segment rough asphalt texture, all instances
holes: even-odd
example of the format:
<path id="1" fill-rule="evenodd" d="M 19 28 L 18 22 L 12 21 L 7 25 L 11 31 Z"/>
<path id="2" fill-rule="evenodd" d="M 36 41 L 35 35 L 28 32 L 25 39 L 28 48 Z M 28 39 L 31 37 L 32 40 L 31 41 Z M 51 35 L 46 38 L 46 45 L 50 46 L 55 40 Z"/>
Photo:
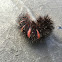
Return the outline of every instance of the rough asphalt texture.
<path id="1" fill-rule="evenodd" d="M 21 0 L 0 0 L 0 62 L 62 62 L 62 29 L 59 29 L 59 25 L 60 26 L 62 27 L 62 0 L 22 0 L 23 3 L 29 8 L 31 9 L 36 18 L 37 17 L 40 15 L 43 16 L 49 14 L 49 15 L 52 19 L 54 22 L 54 26 L 55 28 L 53 32 L 50 37 L 47 38 L 44 43 L 42 43 L 34 45 L 30 44 L 28 40 L 26 39 L 22 33 L 20 33 L 20 30 L 18 28 L 17 21 L 16 23 L 17 18 L 21 12 L 21 11 L 25 11 L 25 9 L 23 9 L 23 4 L 22 6 Z"/>

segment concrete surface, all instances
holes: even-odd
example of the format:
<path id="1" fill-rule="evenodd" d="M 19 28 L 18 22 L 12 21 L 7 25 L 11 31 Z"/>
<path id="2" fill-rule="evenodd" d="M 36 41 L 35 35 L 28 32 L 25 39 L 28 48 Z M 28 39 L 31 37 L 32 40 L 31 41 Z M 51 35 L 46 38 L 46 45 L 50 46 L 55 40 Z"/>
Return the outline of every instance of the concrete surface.
<path id="1" fill-rule="evenodd" d="M 59 29 L 59 25 L 60 26 L 62 27 L 62 0 L 0 0 L 0 62 L 62 62 L 62 29 Z M 16 23 L 17 18 L 22 11 L 24 11 L 25 13 L 26 7 L 24 10 L 22 2 L 29 8 L 30 8 L 30 11 L 31 9 L 33 13 L 31 13 L 35 15 L 35 17 L 38 17 L 39 15 L 43 16 L 47 14 L 49 14 L 49 15 L 52 19 L 54 22 L 54 26 L 55 28 L 51 36 L 46 39 L 46 42 L 41 44 L 41 43 L 37 45 L 33 45 L 29 43 L 29 42 L 24 36 L 21 32 L 20 34 L 20 30 L 18 30 L 17 26 L 18 28 L 17 21 Z"/>

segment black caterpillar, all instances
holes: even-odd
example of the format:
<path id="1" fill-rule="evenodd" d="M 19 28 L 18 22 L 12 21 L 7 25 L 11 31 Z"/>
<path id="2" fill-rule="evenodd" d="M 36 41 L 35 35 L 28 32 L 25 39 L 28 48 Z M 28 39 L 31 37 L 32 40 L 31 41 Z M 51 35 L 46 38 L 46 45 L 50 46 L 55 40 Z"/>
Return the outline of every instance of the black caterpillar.
<path id="1" fill-rule="evenodd" d="M 25 33 L 28 38 L 34 42 L 36 42 L 38 40 L 43 39 L 48 36 L 50 35 L 54 28 L 53 25 L 53 20 L 52 22 L 51 17 L 50 19 L 48 15 L 43 17 L 39 16 L 37 20 L 36 21 L 35 23 L 34 21 L 30 19 L 30 16 L 26 15 L 24 15 L 20 17 L 19 18 L 18 22 L 21 30 L 21 32 Z"/>

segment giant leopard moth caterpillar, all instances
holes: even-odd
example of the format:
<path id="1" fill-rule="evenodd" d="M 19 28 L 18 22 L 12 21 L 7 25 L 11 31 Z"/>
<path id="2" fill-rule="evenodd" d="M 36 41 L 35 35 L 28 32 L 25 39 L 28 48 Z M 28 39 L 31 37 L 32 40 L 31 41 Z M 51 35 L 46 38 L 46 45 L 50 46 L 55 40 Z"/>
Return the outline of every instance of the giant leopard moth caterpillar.
<path id="1" fill-rule="evenodd" d="M 39 16 L 36 20 L 36 22 L 29 17 L 31 16 L 27 14 L 23 14 L 25 15 L 20 16 L 18 22 L 22 33 L 23 31 L 24 35 L 25 33 L 27 37 L 31 40 L 33 41 L 31 42 L 36 42 L 41 39 L 44 39 L 50 35 L 54 28 L 53 24 L 53 20 L 52 22 L 51 17 L 50 19 L 48 15 L 47 15 L 43 17 Z"/>

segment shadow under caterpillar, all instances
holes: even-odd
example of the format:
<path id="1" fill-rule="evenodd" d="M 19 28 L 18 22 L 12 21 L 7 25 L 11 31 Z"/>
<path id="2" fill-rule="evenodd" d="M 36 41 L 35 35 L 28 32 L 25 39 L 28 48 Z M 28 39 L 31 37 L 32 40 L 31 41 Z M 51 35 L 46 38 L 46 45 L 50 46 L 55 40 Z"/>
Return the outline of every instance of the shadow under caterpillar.
<path id="1" fill-rule="evenodd" d="M 26 15 L 20 16 L 18 22 L 22 33 L 23 31 L 24 35 L 25 33 L 27 37 L 34 42 L 37 42 L 37 40 L 44 39 L 48 36 L 50 35 L 54 28 L 53 24 L 53 20 L 52 22 L 51 17 L 50 19 L 48 15 L 43 17 L 39 16 L 36 20 L 36 22 L 30 19 L 30 16 L 28 14 L 24 14 Z"/>

